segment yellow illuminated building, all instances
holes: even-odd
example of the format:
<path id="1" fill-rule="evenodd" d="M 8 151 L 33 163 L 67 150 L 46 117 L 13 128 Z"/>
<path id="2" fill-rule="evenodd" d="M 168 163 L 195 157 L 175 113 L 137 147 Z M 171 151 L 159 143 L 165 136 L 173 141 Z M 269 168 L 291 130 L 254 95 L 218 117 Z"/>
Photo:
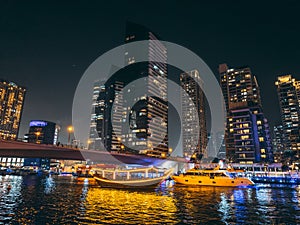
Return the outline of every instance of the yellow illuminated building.
<path id="1" fill-rule="evenodd" d="M 11 140 L 16 140 L 18 137 L 19 126 L 23 108 L 24 100 L 26 89 L 17 85 L 12 82 L 0 80 L 0 139 Z"/>

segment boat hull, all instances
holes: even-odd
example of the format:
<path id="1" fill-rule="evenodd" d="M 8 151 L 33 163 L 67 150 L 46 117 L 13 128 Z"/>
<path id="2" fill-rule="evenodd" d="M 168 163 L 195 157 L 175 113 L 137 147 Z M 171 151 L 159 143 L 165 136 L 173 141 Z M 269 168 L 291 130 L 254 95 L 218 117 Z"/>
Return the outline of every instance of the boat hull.
<path id="1" fill-rule="evenodd" d="M 109 188 L 128 189 L 136 189 L 153 188 L 157 187 L 164 179 L 165 181 L 165 177 L 155 179 L 151 179 L 131 180 L 120 181 L 116 180 L 112 180 L 98 176 L 94 176 L 94 178 L 99 185 L 104 188 Z"/>
<path id="2" fill-rule="evenodd" d="M 200 176 L 185 176 L 181 175 L 177 176 L 173 175 L 172 178 L 175 182 L 181 184 L 191 186 L 208 186 L 229 187 L 233 187 L 250 186 L 255 184 L 250 180 L 250 179 L 242 177 L 231 178 L 227 177 L 216 177 L 212 178 L 208 176 L 198 177 Z"/>

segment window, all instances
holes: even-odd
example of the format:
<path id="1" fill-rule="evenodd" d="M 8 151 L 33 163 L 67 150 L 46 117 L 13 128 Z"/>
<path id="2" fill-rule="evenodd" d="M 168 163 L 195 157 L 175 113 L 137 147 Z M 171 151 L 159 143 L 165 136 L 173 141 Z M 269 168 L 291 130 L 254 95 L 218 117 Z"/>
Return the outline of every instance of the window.
<path id="1" fill-rule="evenodd" d="M 259 137 L 259 142 L 263 142 L 264 140 L 264 138 L 263 137 Z"/>

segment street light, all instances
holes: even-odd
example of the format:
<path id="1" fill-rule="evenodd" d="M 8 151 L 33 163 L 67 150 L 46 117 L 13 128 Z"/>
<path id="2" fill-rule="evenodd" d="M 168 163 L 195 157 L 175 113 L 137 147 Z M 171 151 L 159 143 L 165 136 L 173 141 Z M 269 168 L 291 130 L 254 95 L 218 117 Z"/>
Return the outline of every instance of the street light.
<path id="1" fill-rule="evenodd" d="M 68 132 L 68 144 L 70 147 L 70 138 L 71 132 L 72 134 L 74 130 L 73 126 L 70 126 L 67 128 Z"/>
<path id="2" fill-rule="evenodd" d="M 41 132 L 37 131 L 39 132 L 34 133 L 36 134 L 36 143 L 38 143 L 39 135 L 40 137 Z"/>

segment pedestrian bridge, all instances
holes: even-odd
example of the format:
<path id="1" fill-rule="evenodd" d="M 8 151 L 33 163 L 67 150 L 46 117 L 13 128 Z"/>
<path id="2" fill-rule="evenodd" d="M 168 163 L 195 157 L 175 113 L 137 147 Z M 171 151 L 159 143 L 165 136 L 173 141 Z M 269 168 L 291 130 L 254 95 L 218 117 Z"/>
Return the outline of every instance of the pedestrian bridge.
<path id="1" fill-rule="evenodd" d="M 112 152 L 91 150 L 85 150 L 72 148 L 62 147 L 58 147 L 54 145 L 37 144 L 33 143 L 27 143 L 15 141 L 10 141 L 0 140 L 0 157 L 32 158 L 46 158 L 62 160 L 67 160 L 90 161 L 99 163 L 112 164 L 128 164 L 151 165 L 161 164 L 166 161 L 172 161 L 186 163 L 186 159 L 178 157 L 174 157 L 166 159 L 162 159 L 150 157 L 143 155 L 128 154 Z"/>

